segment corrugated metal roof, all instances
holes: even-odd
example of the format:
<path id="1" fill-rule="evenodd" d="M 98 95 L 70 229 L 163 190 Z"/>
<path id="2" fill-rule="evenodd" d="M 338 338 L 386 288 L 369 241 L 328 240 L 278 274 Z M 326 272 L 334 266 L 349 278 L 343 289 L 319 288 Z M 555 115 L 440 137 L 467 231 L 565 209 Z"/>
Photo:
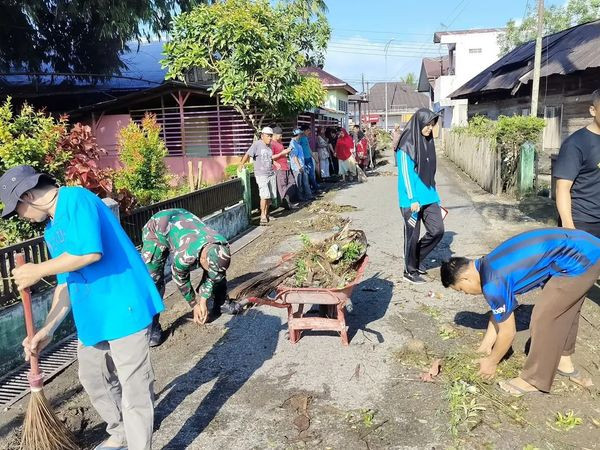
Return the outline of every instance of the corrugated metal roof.
<path id="1" fill-rule="evenodd" d="M 0 92 L 10 93 L 14 91 L 26 90 L 34 87 L 37 91 L 50 89 L 57 90 L 66 90 L 74 87 L 97 91 L 131 91 L 147 89 L 162 84 L 165 78 L 166 70 L 162 69 L 159 61 L 162 59 L 163 42 L 140 43 L 139 50 L 137 43 L 130 43 L 130 50 L 122 54 L 121 58 L 127 67 L 118 75 L 110 76 L 95 80 L 89 78 L 77 78 L 63 74 L 53 74 L 51 68 L 46 68 L 45 74 L 35 74 L 17 73 L 0 75 Z"/>
<path id="2" fill-rule="evenodd" d="M 388 82 L 388 109 L 398 108 L 415 109 L 429 107 L 429 96 L 415 91 L 415 87 L 399 82 Z M 369 91 L 369 109 L 372 111 L 385 111 L 385 83 L 375 83 Z"/>
<path id="3" fill-rule="evenodd" d="M 541 76 L 546 77 L 552 75 L 565 75 L 590 68 L 600 67 L 600 20 L 583 24 L 543 37 L 542 61 Z M 512 91 L 516 88 L 531 81 L 533 73 L 533 65 L 535 49 L 535 41 L 531 41 L 516 48 L 466 83 L 460 88 L 451 94 L 451 98 L 467 98 L 475 94 L 503 90 Z"/>
<path id="4" fill-rule="evenodd" d="M 488 28 L 486 29 L 477 29 L 461 30 L 443 31 L 439 31 L 434 33 L 434 43 L 441 43 L 441 36 L 452 35 L 478 34 L 492 33 L 496 33 L 505 31 L 505 28 Z"/>

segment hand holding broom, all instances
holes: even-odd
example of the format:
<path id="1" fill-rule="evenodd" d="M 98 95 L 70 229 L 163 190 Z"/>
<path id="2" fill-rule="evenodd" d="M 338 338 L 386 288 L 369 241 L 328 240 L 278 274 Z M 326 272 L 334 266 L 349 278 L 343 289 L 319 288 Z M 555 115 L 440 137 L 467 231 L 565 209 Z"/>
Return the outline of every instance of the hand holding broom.
<path id="1" fill-rule="evenodd" d="M 31 389 L 30 402 L 25 417 L 21 445 L 21 450 L 79 450 L 79 446 L 75 444 L 72 434 L 56 416 L 43 391 L 43 375 L 39 368 L 37 352 L 29 355 L 31 370 L 28 376 Z M 26 328 L 29 341 L 35 336 L 35 329 L 32 310 L 31 295 L 29 288 L 19 291 L 23 304 Z M 24 254 L 20 253 L 16 255 L 16 266 L 19 267 L 25 264 Z"/>

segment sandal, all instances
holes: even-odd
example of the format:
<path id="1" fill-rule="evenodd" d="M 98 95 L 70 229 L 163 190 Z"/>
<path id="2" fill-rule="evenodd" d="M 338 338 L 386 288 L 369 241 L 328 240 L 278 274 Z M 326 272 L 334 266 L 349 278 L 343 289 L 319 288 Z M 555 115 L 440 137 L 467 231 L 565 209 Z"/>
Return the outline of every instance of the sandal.
<path id="1" fill-rule="evenodd" d="M 520 397 L 526 395 L 542 395 L 543 393 L 538 390 L 527 390 L 515 385 L 509 380 L 498 381 L 498 387 L 503 393 L 511 395 L 516 397 Z"/>
<path id="2" fill-rule="evenodd" d="M 569 380 L 578 385 L 585 388 L 592 387 L 593 383 L 591 379 L 587 378 L 583 378 L 580 371 L 576 368 L 571 372 L 565 372 L 557 368 L 557 374 L 564 377 L 569 378 Z"/>
<path id="3" fill-rule="evenodd" d="M 260 226 L 264 226 L 268 225 L 268 220 L 266 219 L 261 218 L 260 221 Z"/>

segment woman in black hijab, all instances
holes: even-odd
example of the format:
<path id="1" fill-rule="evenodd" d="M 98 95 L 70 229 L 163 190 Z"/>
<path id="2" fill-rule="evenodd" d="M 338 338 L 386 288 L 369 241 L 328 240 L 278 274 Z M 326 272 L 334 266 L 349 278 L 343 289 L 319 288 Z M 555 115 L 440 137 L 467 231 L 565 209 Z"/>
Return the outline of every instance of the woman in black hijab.
<path id="1" fill-rule="evenodd" d="M 426 274 L 422 261 L 433 250 L 443 237 L 444 230 L 440 200 L 435 184 L 436 164 L 436 156 L 433 135 L 433 129 L 438 120 L 438 115 L 428 109 L 419 109 L 413 116 L 400 137 L 397 148 L 395 149 L 398 169 L 398 187 L 399 203 L 405 223 L 404 253 L 405 261 L 404 280 L 416 284 L 423 284 L 426 280 L 421 276 Z M 426 229 L 426 234 L 419 241 L 421 221 Z"/>

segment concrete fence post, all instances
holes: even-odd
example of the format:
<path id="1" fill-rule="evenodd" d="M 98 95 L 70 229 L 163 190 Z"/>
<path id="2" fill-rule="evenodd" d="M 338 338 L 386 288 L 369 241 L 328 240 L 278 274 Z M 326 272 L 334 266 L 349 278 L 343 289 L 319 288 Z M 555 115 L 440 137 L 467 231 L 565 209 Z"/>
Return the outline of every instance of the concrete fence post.
<path id="1" fill-rule="evenodd" d="M 118 220 L 120 220 L 120 216 L 119 207 L 118 203 L 113 199 L 111 198 L 104 198 L 102 200 L 107 207 L 109 207 Z"/>
<path id="2" fill-rule="evenodd" d="M 249 218 L 251 217 L 252 207 L 251 185 L 250 180 L 250 174 L 247 168 L 244 167 L 239 170 L 237 174 L 242 183 L 243 187 L 243 199 L 246 209 L 247 214 Z"/>
<path id="3" fill-rule="evenodd" d="M 518 191 L 521 196 L 530 193 L 534 190 L 535 172 L 535 145 L 530 142 L 526 142 L 520 147 L 519 162 L 518 185 Z"/>

